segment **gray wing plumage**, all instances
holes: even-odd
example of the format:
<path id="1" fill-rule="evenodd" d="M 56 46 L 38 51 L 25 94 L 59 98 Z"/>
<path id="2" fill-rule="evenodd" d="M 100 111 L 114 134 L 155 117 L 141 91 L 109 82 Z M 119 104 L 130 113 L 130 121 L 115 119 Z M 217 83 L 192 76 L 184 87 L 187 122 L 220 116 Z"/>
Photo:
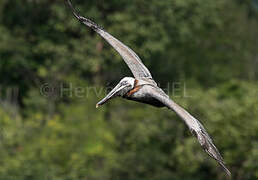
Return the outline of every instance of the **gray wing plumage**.
<path id="1" fill-rule="evenodd" d="M 186 124 L 190 130 L 193 135 L 197 138 L 202 147 L 206 152 L 210 156 L 216 160 L 227 174 L 228 176 L 232 176 L 230 172 L 226 167 L 222 157 L 219 152 L 215 145 L 214 145 L 212 140 L 209 135 L 206 131 L 202 124 L 184 109 L 177 104 L 172 100 L 160 89 L 152 88 L 150 94 L 155 98 L 161 102 L 170 109 L 174 111 Z"/>
<path id="2" fill-rule="evenodd" d="M 136 53 L 117 39 L 104 30 L 104 29 L 90 20 L 86 18 L 81 16 L 76 12 L 71 3 L 70 0 L 67 0 L 67 2 L 69 6 L 72 10 L 75 17 L 81 22 L 87 26 L 91 28 L 105 39 L 122 57 L 130 69 L 134 76 L 134 77 L 139 79 L 142 78 L 148 78 L 152 79 L 151 73 L 149 71 L 142 62 L 140 58 L 136 55 Z"/>

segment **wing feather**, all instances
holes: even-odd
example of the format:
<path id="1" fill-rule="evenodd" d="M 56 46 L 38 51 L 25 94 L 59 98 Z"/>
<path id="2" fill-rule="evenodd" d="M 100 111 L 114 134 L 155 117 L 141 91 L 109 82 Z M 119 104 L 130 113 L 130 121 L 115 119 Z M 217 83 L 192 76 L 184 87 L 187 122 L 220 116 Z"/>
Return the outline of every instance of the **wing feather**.
<path id="1" fill-rule="evenodd" d="M 106 40 L 122 57 L 130 69 L 134 76 L 134 77 L 139 79 L 142 78 L 148 78 L 152 79 L 151 73 L 149 71 L 142 62 L 140 58 L 136 55 L 136 53 L 117 39 L 107 32 L 101 27 L 92 21 L 86 18 L 79 15 L 75 10 L 70 1 L 71 0 L 67 0 L 67 2 L 70 8 L 71 8 L 74 15 L 80 22 L 91 28 Z"/>
<path id="2" fill-rule="evenodd" d="M 184 109 L 172 100 L 160 89 L 153 88 L 150 93 L 152 96 L 161 102 L 170 109 L 174 111 L 186 124 L 190 130 L 193 135 L 197 138 L 199 142 L 202 147 L 210 157 L 214 158 L 219 164 L 227 174 L 228 176 L 232 176 L 230 172 L 225 165 L 225 164 L 222 157 L 213 142 L 209 135 L 201 123 Z"/>

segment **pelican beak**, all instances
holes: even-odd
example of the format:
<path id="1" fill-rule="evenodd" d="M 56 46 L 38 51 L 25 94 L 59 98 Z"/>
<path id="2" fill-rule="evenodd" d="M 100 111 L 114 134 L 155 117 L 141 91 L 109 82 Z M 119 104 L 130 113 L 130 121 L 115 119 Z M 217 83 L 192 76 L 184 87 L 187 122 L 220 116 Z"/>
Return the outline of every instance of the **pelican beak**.
<path id="1" fill-rule="evenodd" d="M 123 85 L 119 83 L 111 92 L 110 91 L 106 97 L 105 97 L 100 101 L 96 104 L 96 108 L 97 108 L 102 105 L 104 104 L 111 99 L 119 95 L 119 92 L 128 86 L 128 84 L 124 85 Z"/>

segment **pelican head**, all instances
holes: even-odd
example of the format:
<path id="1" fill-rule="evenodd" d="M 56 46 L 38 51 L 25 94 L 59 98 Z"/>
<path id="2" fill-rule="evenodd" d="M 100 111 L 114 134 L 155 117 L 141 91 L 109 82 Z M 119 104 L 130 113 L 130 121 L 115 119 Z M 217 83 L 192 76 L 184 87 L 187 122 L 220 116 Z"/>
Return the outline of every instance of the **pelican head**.
<path id="1" fill-rule="evenodd" d="M 108 93 L 106 97 L 105 97 L 100 101 L 96 104 L 96 108 L 97 108 L 101 105 L 102 105 L 108 101 L 109 100 L 115 97 L 119 96 L 123 96 L 127 93 L 134 88 L 135 80 L 134 78 L 130 77 L 126 77 L 122 79 L 111 92 Z"/>

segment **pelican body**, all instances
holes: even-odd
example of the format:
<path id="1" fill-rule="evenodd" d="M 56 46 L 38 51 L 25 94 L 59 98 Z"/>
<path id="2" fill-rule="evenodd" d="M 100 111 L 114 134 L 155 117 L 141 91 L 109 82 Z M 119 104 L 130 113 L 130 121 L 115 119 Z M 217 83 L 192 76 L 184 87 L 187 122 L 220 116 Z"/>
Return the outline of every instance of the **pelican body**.
<path id="1" fill-rule="evenodd" d="M 135 79 L 136 84 L 133 89 L 128 92 L 128 93 L 121 97 L 131 100 L 136 101 L 142 103 L 148 104 L 157 107 L 165 107 L 165 105 L 160 101 L 153 97 L 150 90 L 156 86 L 154 85 L 147 85 L 149 84 L 143 85 L 139 85 L 136 83 L 140 80 Z"/>
<path id="2" fill-rule="evenodd" d="M 112 98 L 118 96 L 119 96 L 126 99 L 135 101 L 151 105 L 157 107 L 163 107 L 165 106 L 162 102 L 157 99 L 152 95 L 153 91 L 151 91 L 158 88 L 158 87 L 156 83 L 147 79 L 146 80 L 142 79 L 137 79 L 130 77 L 124 77 L 119 83 L 106 97 L 99 102 L 97 103 L 96 107 L 98 107 L 102 105 Z M 120 90 L 121 86 L 123 87 L 123 90 Z M 158 89 L 162 91 L 160 88 Z M 117 94 L 114 93 L 116 92 Z"/>
<path id="3" fill-rule="evenodd" d="M 123 59 L 130 69 L 134 77 L 125 77 L 115 86 L 113 90 L 108 93 L 103 99 L 96 104 L 96 107 L 103 105 L 110 100 L 116 97 L 121 97 L 130 100 L 136 101 L 142 103 L 148 104 L 157 107 L 166 107 L 174 111 L 185 123 L 188 127 L 192 134 L 195 136 L 206 153 L 218 162 L 219 164 L 227 174 L 228 176 L 232 176 L 230 172 L 225 165 L 222 157 L 213 142 L 209 135 L 201 123 L 184 109 L 173 101 L 162 89 L 158 87 L 156 82 L 154 81 L 150 72 L 145 66 L 135 52 L 121 42 L 106 31 L 101 27 L 89 19 L 79 15 L 75 10 L 71 4 L 70 0 L 66 0 L 73 13 L 76 18 L 83 24 L 89 27 L 101 36 L 121 55 Z"/>

